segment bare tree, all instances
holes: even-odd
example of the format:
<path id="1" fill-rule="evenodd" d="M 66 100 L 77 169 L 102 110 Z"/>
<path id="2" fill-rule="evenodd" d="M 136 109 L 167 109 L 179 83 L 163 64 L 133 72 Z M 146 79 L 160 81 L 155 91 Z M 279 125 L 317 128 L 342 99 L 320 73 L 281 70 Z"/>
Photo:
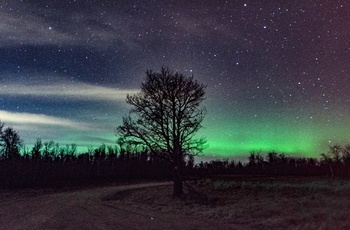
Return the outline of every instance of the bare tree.
<path id="1" fill-rule="evenodd" d="M 197 155 L 204 149 L 206 141 L 203 137 L 198 139 L 194 136 L 200 128 L 206 112 L 205 108 L 200 106 L 201 102 L 205 99 L 205 86 L 193 79 L 193 77 L 187 77 L 182 74 L 173 71 L 167 68 L 162 68 L 159 74 L 147 69 L 145 82 L 141 84 L 141 92 L 134 95 L 128 95 L 126 101 L 132 108 L 129 115 L 123 118 L 123 125 L 117 127 L 117 135 L 119 135 L 119 141 L 141 147 L 146 147 L 157 157 L 168 160 L 173 166 L 174 185 L 173 194 L 176 198 L 183 194 L 183 181 L 181 175 L 181 170 L 185 163 L 184 158 L 188 155 Z"/>
<path id="2" fill-rule="evenodd" d="M 335 144 L 329 147 L 329 154 L 333 160 L 335 164 L 340 164 L 342 157 L 342 148 L 339 144 Z"/>
<path id="3" fill-rule="evenodd" d="M 329 156 L 329 154 L 321 153 L 321 164 L 322 162 L 329 166 L 329 169 L 332 177 L 334 177 L 333 165 L 333 161 L 332 157 Z"/>

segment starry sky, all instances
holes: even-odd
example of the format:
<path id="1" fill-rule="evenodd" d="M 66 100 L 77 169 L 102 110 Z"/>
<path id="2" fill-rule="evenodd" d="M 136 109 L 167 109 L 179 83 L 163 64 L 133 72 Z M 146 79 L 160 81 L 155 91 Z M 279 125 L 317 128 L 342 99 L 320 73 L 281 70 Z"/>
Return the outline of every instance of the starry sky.
<path id="1" fill-rule="evenodd" d="M 199 135 L 207 137 L 209 147 L 203 152 L 206 157 L 232 157 L 246 155 L 253 150 L 286 152 L 286 154 L 318 157 L 321 152 L 325 152 L 330 144 L 350 144 L 350 38 L 350 2 L 345 0 L 304 1 L 260 0 L 214 0 L 200 1 L 162 0 L 142 1 L 124 0 L 118 1 L 94 0 L 0 0 L 0 120 L 18 131 L 26 146 L 31 146 L 39 136 L 44 141 L 54 140 L 62 145 L 76 143 L 82 151 L 101 144 L 115 145 L 115 129 L 130 109 L 125 102 L 125 97 L 138 91 L 148 68 L 156 71 L 165 66 L 190 76 L 207 85 L 207 98 L 204 102 L 208 112 Z"/>

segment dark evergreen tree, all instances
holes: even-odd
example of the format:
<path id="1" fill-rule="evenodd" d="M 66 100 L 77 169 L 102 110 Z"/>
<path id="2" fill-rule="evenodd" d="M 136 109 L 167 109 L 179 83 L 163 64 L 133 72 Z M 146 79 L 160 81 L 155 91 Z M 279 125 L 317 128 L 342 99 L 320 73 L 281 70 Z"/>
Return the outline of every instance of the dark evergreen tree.
<path id="1" fill-rule="evenodd" d="M 40 138 L 37 138 L 36 142 L 35 142 L 33 147 L 32 150 L 31 155 L 32 153 L 32 158 L 33 160 L 40 159 L 41 157 L 41 152 L 42 146 L 43 148 L 42 142 Z"/>
<path id="2" fill-rule="evenodd" d="M 20 158 L 20 150 L 22 141 L 21 140 L 19 135 L 17 131 L 10 127 L 7 128 L 1 132 L 1 136 L 0 136 L 2 147 L 3 155 L 5 159 L 16 159 Z"/>

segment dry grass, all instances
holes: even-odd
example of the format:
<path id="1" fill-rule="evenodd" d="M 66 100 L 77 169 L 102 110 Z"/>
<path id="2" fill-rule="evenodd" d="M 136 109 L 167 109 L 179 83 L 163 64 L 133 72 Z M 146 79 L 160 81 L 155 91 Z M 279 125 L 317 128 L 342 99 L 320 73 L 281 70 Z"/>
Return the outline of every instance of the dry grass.
<path id="1" fill-rule="evenodd" d="M 109 202 L 131 206 L 139 209 L 169 213 L 176 213 L 187 214 L 215 219 L 238 225 L 256 229 L 350 229 L 350 182 L 346 180 L 339 180 L 296 178 L 234 178 L 222 180 L 208 180 L 190 184 L 202 195 L 187 193 L 181 200 L 173 199 L 171 195 L 172 190 L 171 186 L 124 191 L 109 198 Z"/>

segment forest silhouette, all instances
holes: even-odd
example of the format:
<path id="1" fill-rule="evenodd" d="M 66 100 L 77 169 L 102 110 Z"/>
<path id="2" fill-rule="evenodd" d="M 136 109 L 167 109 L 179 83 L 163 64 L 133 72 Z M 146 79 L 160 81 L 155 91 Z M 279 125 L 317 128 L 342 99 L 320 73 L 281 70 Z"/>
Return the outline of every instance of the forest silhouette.
<path id="1" fill-rule="evenodd" d="M 138 148 L 125 144 L 119 144 L 112 146 L 102 145 L 96 148 L 89 148 L 88 152 L 78 153 L 76 144 L 62 147 L 53 141 L 42 142 L 39 138 L 31 150 L 24 150 L 18 133 L 12 127 L 5 128 L 2 122 L 1 136 L 0 175 L 0 188 L 58 187 L 90 185 L 99 185 L 112 182 L 114 183 L 144 180 L 173 180 L 173 172 L 171 162 L 158 158 L 148 150 Z M 184 180 L 200 179 L 220 175 L 254 175 L 279 176 L 309 176 L 350 177 L 350 145 L 343 146 L 335 145 L 329 147 L 328 152 L 321 154 L 319 158 L 294 157 L 272 151 L 265 154 L 255 151 L 251 151 L 246 162 L 223 160 L 215 160 L 208 162 L 195 163 L 193 156 L 184 159 L 182 175 Z"/>

